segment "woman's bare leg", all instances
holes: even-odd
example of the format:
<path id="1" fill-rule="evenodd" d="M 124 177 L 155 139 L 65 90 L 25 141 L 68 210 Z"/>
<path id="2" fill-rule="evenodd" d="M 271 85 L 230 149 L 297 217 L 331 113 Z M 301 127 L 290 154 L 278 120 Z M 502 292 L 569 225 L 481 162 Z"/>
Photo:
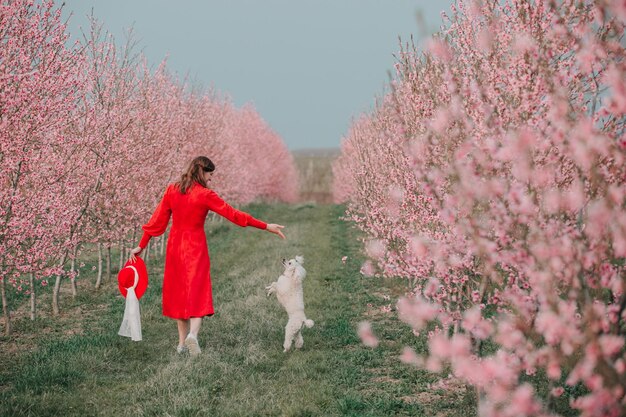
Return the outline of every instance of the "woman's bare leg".
<path id="1" fill-rule="evenodd" d="M 189 332 L 190 324 L 190 320 L 188 319 L 176 319 L 177 323 L 179 336 L 179 346 L 183 346 L 186 337 Z"/>
<path id="2" fill-rule="evenodd" d="M 202 318 L 196 317 L 192 317 L 189 321 L 190 324 L 189 333 L 185 340 L 185 344 L 191 356 L 196 356 L 201 353 L 201 349 L 198 342 L 197 337 L 199 331 L 201 326 Z"/>
<path id="3" fill-rule="evenodd" d="M 190 322 L 190 328 L 189 333 L 193 335 L 193 336 L 197 338 L 202 322 L 202 317 L 193 317 L 189 320 Z"/>

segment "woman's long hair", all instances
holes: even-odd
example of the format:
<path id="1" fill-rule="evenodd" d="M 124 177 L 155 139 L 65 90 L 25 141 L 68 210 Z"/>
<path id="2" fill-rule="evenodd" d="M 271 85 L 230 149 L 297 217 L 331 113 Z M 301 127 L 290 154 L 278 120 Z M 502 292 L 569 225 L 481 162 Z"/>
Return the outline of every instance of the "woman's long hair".
<path id="1" fill-rule="evenodd" d="M 192 186 L 193 182 L 197 182 L 204 187 L 208 187 L 204 178 L 204 172 L 211 172 L 215 170 L 215 165 L 210 159 L 204 156 L 198 156 L 192 160 L 185 173 L 181 177 L 180 181 L 176 183 L 178 186 L 182 194 L 186 194 L 187 190 Z"/>

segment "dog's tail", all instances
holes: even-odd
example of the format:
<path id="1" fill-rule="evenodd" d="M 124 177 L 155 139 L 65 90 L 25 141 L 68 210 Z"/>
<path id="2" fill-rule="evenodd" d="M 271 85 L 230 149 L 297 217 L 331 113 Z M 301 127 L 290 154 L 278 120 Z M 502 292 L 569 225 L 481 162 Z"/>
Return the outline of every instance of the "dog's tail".
<path id="1" fill-rule="evenodd" d="M 309 319 L 305 319 L 304 321 L 304 325 L 308 328 L 312 328 L 314 325 L 314 321 Z"/>

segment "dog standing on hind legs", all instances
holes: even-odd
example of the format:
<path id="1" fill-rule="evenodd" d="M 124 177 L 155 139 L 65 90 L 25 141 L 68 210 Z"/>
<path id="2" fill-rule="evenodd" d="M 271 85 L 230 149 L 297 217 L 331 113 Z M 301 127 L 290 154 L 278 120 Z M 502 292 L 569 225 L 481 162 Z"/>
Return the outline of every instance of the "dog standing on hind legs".
<path id="1" fill-rule="evenodd" d="M 303 325 L 309 328 L 313 327 L 314 321 L 306 318 L 304 311 L 303 290 L 302 283 L 306 275 L 306 271 L 303 266 L 304 258 L 301 256 L 297 256 L 287 262 L 284 258 L 282 263 L 285 268 L 283 274 L 279 276 L 278 280 L 266 287 L 267 293 L 267 297 L 275 293 L 278 300 L 285 309 L 289 317 L 285 329 L 284 352 L 289 351 L 293 342 L 295 341 L 295 348 L 300 349 L 304 343 L 301 331 Z"/>

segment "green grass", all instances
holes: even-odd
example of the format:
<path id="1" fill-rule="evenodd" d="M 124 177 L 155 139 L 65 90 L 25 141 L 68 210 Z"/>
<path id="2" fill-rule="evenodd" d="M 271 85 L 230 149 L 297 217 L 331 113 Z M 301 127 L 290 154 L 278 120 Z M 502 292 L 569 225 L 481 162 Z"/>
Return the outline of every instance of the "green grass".
<path id="1" fill-rule="evenodd" d="M 59 318 L 15 319 L 15 337 L 0 340 L 0 416 L 393 416 L 474 416 L 474 400 L 471 392 L 444 393 L 427 388 L 437 377 L 401 364 L 398 357 L 406 344 L 419 351 L 425 349 L 425 337 L 416 338 L 394 313 L 382 312 L 380 307 L 394 302 L 406 289 L 404 281 L 363 277 L 358 271 L 363 260 L 356 231 L 340 219 L 343 206 L 313 204 L 298 206 L 254 204 L 244 208 L 255 217 L 286 225 L 287 241 L 253 228 L 243 229 L 226 222 L 209 223 L 207 229 L 216 315 L 205 320 L 199 337 L 203 353 L 194 359 L 174 353 L 177 337 L 175 321 L 162 317 L 160 304 L 162 268 L 157 261 L 149 265 L 150 287 L 141 301 L 143 342 L 134 342 L 116 335 L 125 307 L 114 282 L 105 282 L 99 293 L 91 289 L 90 264 L 85 265 L 77 299 L 66 296 L 62 299 L 63 314 Z M 308 274 L 304 284 L 306 314 L 316 322 L 312 329 L 303 329 L 304 349 L 283 354 L 282 343 L 286 314 L 275 298 L 266 298 L 264 288 L 282 272 L 281 259 L 303 254 Z M 370 320 L 382 343 L 375 350 L 362 345 L 356 334 L 357 324 L 364 319 Z M 340 261 L 343 255 L 349 257 L 345 265 Z"/>

